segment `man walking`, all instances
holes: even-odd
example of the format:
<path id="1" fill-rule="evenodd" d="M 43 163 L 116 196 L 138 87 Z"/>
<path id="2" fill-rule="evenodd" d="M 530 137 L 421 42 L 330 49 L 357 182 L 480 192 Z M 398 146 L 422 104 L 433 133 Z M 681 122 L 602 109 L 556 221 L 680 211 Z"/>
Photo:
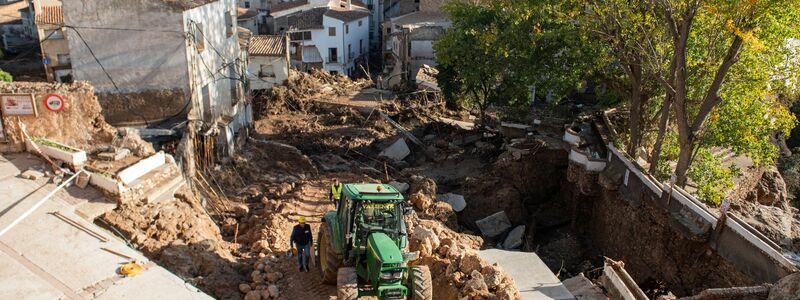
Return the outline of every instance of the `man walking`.
<path id="1" fill-rule="evenodd" d="M 334 182 L 331 186 L 331 192 L 329 196 L 329 201 L 330 199 L 334 203 L 337 210 L 340 203 L 342 189 L 342 185 L 337 178 Z"/>
<path id="2" fill-rule="evenodd" d="M 300 273 L 302 271 L 308 272 L 308 262 L 310 255 L 310 246 L 313 241 L 310 225 L 306 224 L 304 216 L 300 216 L 298 220 L 298 224 L 294 226 L 290 238 L 290 247 L 296 247 Z"/>

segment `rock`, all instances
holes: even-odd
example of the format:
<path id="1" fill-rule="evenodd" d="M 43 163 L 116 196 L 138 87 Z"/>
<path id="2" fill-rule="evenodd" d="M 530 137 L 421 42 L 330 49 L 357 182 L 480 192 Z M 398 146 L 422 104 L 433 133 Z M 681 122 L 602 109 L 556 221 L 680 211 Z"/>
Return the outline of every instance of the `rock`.
<path id="1" fill-rule="evenodd" d="M 479 271 L 475 270 L 470 273 L 470 279 L 465 283 L 463 291 L 465 295 L 470 297 L 470 299 L 480 299 L 481 296 L 485 296 L 489 294 L 488 286 L 486 284 L 482 275 Z"/>
<path id="2" fill-rule="evenodd" d="M 466 208 L 467 204 L 465 200 L 464 196 L 458 194 L 449 193 L 437 196 L 437 200 L 443 201 L 451 205 L 455 212 L 459 212 Z"/>
<path id="3" fill-rule="evenodd" d="M 776 206 L 782 206 L 787 200 L 787 196 L 786 185 L 782 177 L 778 171 L 774 169 L 770 169 L 765 171 L 764 172 L 760 180 L 756 186 L 747 196 L 747 200 L 765 205 Z"/>
<path id="4" fill-rule="evenodd" d="M 504 249 L 516 249 L 522 246 L 524 236 L 526 227 L 525 225 L 521 225 L 514 228 L 508 235 L 502 245 Z"/>
<path id="5" fill-rule="evenodd" d="M 249 284 L 243 283 L 242 282 L 239 286 L 239 290 L 244 294 L 246 294 L 252 290 Z"/>
<path id="6" fill-rule="evenodd" d="M 480 230 L 483 236 L 487 238 L 495 238 L 503 234 L 506 230 L 510 229 L 512 225 L 505 212 L 506 211 L 500 211 L 487 217 L 476 221 L 476 224 Z"/>
<path id="7" fill-rule="evenodd" d="M 251 249 L 256 252 L 265 252 L 269 251 L 269 242 L 265 240 L 260 240 L 251 245 Z"/>
<path id="8" fill-rule="evenodd" d="M 422 216 L 427 219 L 433 219 L 437 220 L 441 222 L 446 226 L 450 228 L 458 228 L 458 218 L 456 214 L 451 205 L 445 202 L 435 202 L 427 208 L 423 213 Z"/>
<path id="9" fill-rule="evenodd" d="M 246 216 L 249 212 L 249 208 L 246 203 L 234 202 L 233 203 L 232 201 L 227 203 L 232 207 L 230 207 L 230 211 L 235 215 L 240 217 L 242 216 Z"/>
<path id="10" fill-rule="evenodd" d="M 274 298 L 279 296 L 279 289 L 277 285 L 272 284 L 268 286 L 268 290 L 271 296 L 274 297 Z"/>
<path id="11" fill-rule="evenodd" d="M 392 181 L 388 184 L 394 187 L 401 193 L 405 193 L 409 189 L 410 185 L 406 183 L 396 181 Z"/>
<path id="12" fill-rule="evenodd" d="M 44 176 L 44 173 L 34 169 L 30 169 L 25 171 L 19 176 L 22 178 L 32 180 L 36 180 Z"/>
<path id="13" fill-rule="evenodd" d="M 428 228 L 421 226 L 416 226 L 412 234 L 413 244 L 417 247 L 412 247 L 413 250 L 419 250 L 422 256 L 430 256 L 435 250 L 439 248 L 440 240 L 434 231 Z"/>
<path id="14" fill-rule="evenodd" d="M 282 274 L 278 272 L 274 272 L 272 273 L 268 273 L 266 276 L 267 281 L 271 282 L 269 283 L 274 283 L 282 277 Z"/>
<path id="15" fill-rule="evenodd" d="M 488 265 L 485 261 L 480 258 L 476 251 L 467 251 L 461 260 L 459 268 L 462 272 L 470 274 L 474 271 L 480 272 Z"/>
<path id="16" fill-rule="evenodd" d="M 265 300 L 268 299 L 270 299 L 271 294 L 270 294 L 269 290 L 265 289 L 264 290 L 260 290 L 261 298 Z"/>
<path id="17" fill-rule="evenodd" d="M 379 155 L 379 156 L 388 158 L 395 161 L 399 161 L 404 159 L 411 153 L 410 149 L 402 137 L 395 142 L 391 145 L 383 150 Z"/>
<path id="18" fill-rule="evenodd" d="M 776 283 L 771 289 L 767 300 L 797 300 L 800 295 L 800 273 L 794 273 L 783 278 Z"/>
<path id="19" fill-rule="evenodd" d="M 244 298 L 246 300 L 261 300 L 261 295 L 259 291 L 251 291 L 247 293 Z"/>
<path id="20" fill-rule="evenodd" d="M 430 196 L 426 195 L 421 192 L 417 192 L 409 196 L 408 199 L 418 210 L 425 211 L 428 207 L 432 205 L 434 201 L 433 200 Z"/>
<path id="21" fill-rule="evenodd" d="M 484 281 L 489 289 L 494 289 L 498 287 L 502 282 L 504 276 L 501 272 L 496 266 L 485 266 L 481 272 L 484 278 Z"/>

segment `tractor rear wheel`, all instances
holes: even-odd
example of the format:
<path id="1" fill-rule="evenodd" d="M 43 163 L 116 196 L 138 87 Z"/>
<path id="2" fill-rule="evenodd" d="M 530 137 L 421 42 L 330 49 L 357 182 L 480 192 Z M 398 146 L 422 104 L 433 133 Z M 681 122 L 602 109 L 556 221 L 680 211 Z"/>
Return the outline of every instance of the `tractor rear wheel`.
<path id="1" fill-rule="evenodd" d="M 415 266 L 411 268 L 410 289 L 410 295 L 409 300 L 429 300 L 433 299 L 433 290 L 431 274 L 429 268 L 426 266 Z"/>
<path id="2" fill-rule="evenodd" d="M 332 235 L 329 225 L 323 223 L 320 227 L 320 231 L 318 237 L 318 257 L 317 264 L 319 267 L 323 282 L 329 284 L 333 284 L 337 282 L 337 273 L 342 264 L 342 259 L 341 255 L 335 252 Z"/>
<path id="3" fill-rule="evenodd" d="M 337 300 L 356 300 L 358 297 L 358 279 L 357 274 L 355 268 L 349 267 L 345 267 L 338 270 L 337 281 Z"/>

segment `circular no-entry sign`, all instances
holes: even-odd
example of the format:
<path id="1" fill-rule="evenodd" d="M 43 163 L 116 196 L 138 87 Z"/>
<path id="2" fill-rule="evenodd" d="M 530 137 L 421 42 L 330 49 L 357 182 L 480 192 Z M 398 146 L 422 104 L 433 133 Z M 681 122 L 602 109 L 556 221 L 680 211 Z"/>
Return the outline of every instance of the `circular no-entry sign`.
<path id="1" fill-rule="evenodd" d="M 61 96 L 57 94 L 48 94 L 44 99 L 45 108 L 53 112 L 59 112 L 64 109 L 65 103 L 65 101 L 62 96 Z"/>

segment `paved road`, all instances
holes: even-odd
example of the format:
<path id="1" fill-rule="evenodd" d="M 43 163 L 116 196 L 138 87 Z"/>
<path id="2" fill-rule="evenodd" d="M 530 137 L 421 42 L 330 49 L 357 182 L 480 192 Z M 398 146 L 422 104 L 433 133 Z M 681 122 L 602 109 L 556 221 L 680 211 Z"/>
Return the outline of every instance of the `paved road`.
<path id="1" fill-rule="evenodd" d="M 122 241 L 81 216 L 93 215 L 98 210 L 113 208 L 113 203 L 100 193 L 90 187 L 82 189 L 72 186 L 55 194 L 52 198 L 0 238 L 0 299 L 120 299 L 124 298 L 147 299 L 212 299 L 163 268 L 149 263 L 149 268 L 136 277 L 126 278 L 117 274 L 118 268 L 129 260 L 100 249 L 107 248 L 131 257 L 140 262 L 148 262 L 147 258 L 128 246 Z M 58 186 L 48 182 L 49 178 L 34 180 L 20 178 L 18 174 L 32 167 L 45 169 L 45 163 L 28 154 L 0 155 L 0 228 L 4 228 Z M 108 240 L 104 242 L 55 216 L 53 211 L 75 221 Z"/>

